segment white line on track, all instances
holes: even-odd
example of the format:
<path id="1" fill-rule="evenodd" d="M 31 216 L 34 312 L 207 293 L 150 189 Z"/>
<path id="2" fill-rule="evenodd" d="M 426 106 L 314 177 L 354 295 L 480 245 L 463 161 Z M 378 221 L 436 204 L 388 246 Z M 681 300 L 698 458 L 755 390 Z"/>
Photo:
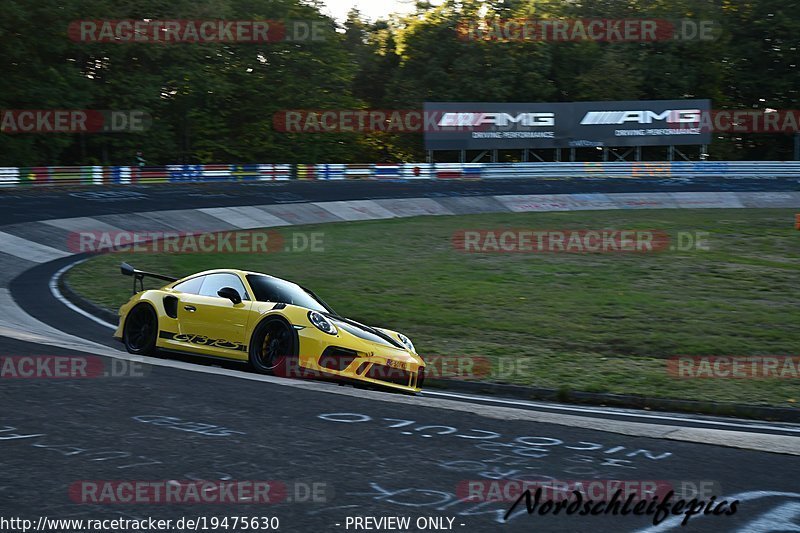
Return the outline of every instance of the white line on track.
<path id="1" fill-rule="evenodd" d="M 738 428 L 755 429 L 786 432 L 796 433 L 800 434 L 800 427 L 789 427 L 760 424 L 752 424 L 744 422 L 728 422 L 713 420 L 656 414 L 643 413 L 620 410 L 591 407 L 578 407 L 556 404 L 549 404 L 520 400 L 442 392 L 426 390 L 421 393 L 425 396 L 429 396 L 487 402 L 518 407 L 532 407 L 540 409 L 575 412 L 581 414 L 597 414 L 609 416 L 621 416 L 633 418 L 643 418 L 694 424 L 700 424 Z"/>
<path id="2" fill-rule="evenodd" d="M 88 259 L 84 259 L 67 265 L 57 272 L 51 279 L 49 285 L 51 293 L 54 297 L 70 309 L 95 322 L 102 326 L 106 327 L 113 330 L 116 330 L 117 326 L 105 321 L 78 307 L 64 297 L 58 287 L 58 283 L 61 277 L 67 270 L 84 262 L 88 261 Z"/>

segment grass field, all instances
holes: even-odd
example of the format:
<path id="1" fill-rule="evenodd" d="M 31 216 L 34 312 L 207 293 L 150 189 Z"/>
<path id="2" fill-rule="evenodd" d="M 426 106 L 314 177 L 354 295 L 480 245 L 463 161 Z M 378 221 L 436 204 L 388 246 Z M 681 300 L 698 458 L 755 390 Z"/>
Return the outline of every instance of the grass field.
<path id="1" fill-rule="evenodd" d="M 504 376 L 506 382 L 577 391 L 625 393 L 654 397 L 792 406 L 800 396 L 800 380 L 675 379 L 666 372 L 666 358 L 677 355 L 797 355 L 800 351 L 800 306 L 797 302 L 800 270 L 800 233 L 794 229 L 794 210 L 651 210 L 590 212 L 501 214 L 401 219 L 294 227 L 279 232 L 324 232 L 325 252 L 261 254 L 112 254 L 98 257 L 71 270 L 67 281 L 92 301 L 114 309 L 130 297 L 130 279 L 118 275 L 118 262 L 125 260 L 140 268 L 180 276 L 211 268 L 239 268 L 267 272 L 309 286 L 342 315 L 376 326 L 384 325 L 407 333 L 422 355 L 479 356 L 516 362 L 517 372 Z M 671 251 L 649 254 L 466 254 L 453 250 L 452 235 L 459 230 L 476 228 L 587 229 L 659 229 L 669 233 L 707 231 L 710 250 Z"/>

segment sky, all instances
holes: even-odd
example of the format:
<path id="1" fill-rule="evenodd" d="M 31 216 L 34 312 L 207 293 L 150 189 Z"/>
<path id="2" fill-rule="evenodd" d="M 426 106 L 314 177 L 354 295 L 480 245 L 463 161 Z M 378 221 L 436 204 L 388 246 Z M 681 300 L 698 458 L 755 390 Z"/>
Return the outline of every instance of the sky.
<path id="1" fill-rule="evenodd" d="M 323 0 L 327 7 L 327 11 L 338 21 L 344 21 L 349 10 L 354 6 L 360 10 L 363 15 L 372 20 L 382 17 L 394 12 L 405 13 L 413 11 L 414 7 L 414 0 Z"/>

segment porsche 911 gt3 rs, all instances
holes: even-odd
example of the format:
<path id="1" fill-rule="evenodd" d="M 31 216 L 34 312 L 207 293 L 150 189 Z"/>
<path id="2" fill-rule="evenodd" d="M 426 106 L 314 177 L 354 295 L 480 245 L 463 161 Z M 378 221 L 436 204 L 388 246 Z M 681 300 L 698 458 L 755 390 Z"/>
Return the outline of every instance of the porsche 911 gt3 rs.
<path id="1" fill-rule="evenodd" d="M 340 316 L 311 291 L 294 283 L 264 274 L 233 269 L 205 271 L 180 279 L 138 270 L 123 262 L 121 273 L 134 278 L 134 296 L 119 310 L 120 322 L 114 336 L 124 344 L 128 352 L 138 355 L 151 355 L 159 351 L 186 353 L 248 362 L 259 372 L 282 376 L 308 376 L 340 380 L 413 393 L 421 389 L 424 380 L 425 362 L 405 335 L 388 329 L 367 326 Z M 169 282 L 158 290 L 143 290 L 145 277 Z"/>

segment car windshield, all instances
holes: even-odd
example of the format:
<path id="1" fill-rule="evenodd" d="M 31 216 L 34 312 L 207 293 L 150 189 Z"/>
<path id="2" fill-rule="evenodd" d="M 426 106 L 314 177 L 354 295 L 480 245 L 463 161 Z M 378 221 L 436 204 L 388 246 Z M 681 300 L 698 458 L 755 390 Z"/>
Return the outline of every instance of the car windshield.
<path id="1" fill-rule="evenodd" d="M 283 303 L 303 307 L 325 313 L 333 313 L 333 311 L 306 290 L 296 284 L 283 280 L 263 275 L 248 275 L 247 278 L 252 289 L 256 300 L 262 302 L 268 302 Z"/>

